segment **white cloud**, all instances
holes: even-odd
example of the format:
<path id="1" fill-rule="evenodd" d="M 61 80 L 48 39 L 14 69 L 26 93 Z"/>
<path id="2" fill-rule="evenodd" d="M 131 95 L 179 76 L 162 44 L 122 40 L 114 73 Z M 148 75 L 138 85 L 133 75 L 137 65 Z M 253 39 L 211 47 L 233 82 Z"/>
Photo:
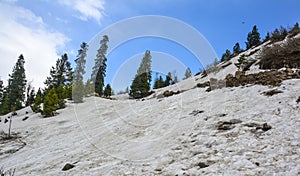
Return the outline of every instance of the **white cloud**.
<path id="1" fill-rule="evenodd" d="M 55 64 L 56 59 L 60 56 L 57 55 L 57 50 L 62 48 L 69 39 L 61 33 L 49 31 L 43 21 L 41 17 L 37 16 L 29 10 L 19 7 L 3 3 L 0 3 L 0 19 L 1 23 L 0 34 L 0 54 L 1 52 L 0 61 L 1 62 L 0 69 L 0 74 L 1 78 L 5 83 L 8 78 L 8 74 L 11 73 L 13 67 L 17 60 L 19 55 L 23 54 L 25 58 L 25 67 L 27 80 L 33 80 L 33 84 L 36 88 L 44 86 L 43 82 L 49 74 L 50 67 Z"/>
<path id="2" fill-rule="evenodd" d="M 105 8 L 104 7 L 104 0 L 65 0 L 63 1 L 59 1 L 60 4 L 64 5 L 73 9 L 74 10 L 79 12 L 80 14 L 78 17 L 82 20 L 86 21 L 90 18 L 96 20 L 99 24 L 103 16 Z"/>

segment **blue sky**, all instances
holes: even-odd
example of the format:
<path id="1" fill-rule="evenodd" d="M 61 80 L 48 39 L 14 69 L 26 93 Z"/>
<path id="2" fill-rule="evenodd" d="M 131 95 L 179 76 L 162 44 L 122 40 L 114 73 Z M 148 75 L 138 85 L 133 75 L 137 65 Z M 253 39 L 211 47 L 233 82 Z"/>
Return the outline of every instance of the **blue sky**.
<path id="1" fill-rule="evenodd" d="M 227 48 L 231 50 L 235 43 L 239 42 L 244 49 L 247 33 L 252 30 L 253 25 L 257 25 L 262 38 L 270 31 L 281 25 L 285 27 L 292 27 L 294 23 L 300 21 L 299 9 L 300 1 L 296 0 L 274 0 L 270 1 L 248 0 L 215 0 L 209 1 L 197 0 L 79 0 L 1 0 L 0 5 L 0 18 L 2 25 L 0 32 L 0 47 L 1 59 L 0 74 L 2 80 L 6 80 L 19 54 L 23 53 L 26 60 L 26 72 L 28 80 L 31 80 L 36 87 L 43 86 L 43 82 L 48 74 L 51 66 L 55 64 L 56 59 L 66 51 L 71 61 L 74 60 L 80 45 L 83 41 L 90 42 L 105 29 L 123 20 L 145 15 L 152 15 L 168 17 L 188 25 L 198 31 L 211 46 L 215 52 L 216 57 L 220 57 Z M 189 66 L 194 74 L 207 62 L 203 62 L 194 53 L 181 43 L 164 38 L 152 36 L 144 36 L 139 38 L 128 40 L 112 50 L 108 56 L 107 83 L 111 83 L 116 90 L 125 89 L 134 75 L 140 60 L 146 48 L 153 52 L 153 62 L 157 71 L 163 73 L 175 71 L 179 78 L 183 78 L 183 70 Z M 193 38 L 190 33 L 180 33 L 180 29 L 170 27 L 168 30 L 176 31 L 188 40 Z M 143 26 L 131 26 L 118 30 L 121 34 L 129 29 L 138 31 Z M 88 59 L 88 67 L 92 65 L 94 56 L 90 55 Z M 114 36 L 108 36 L 114 41 Z M 150 27 L 151 23 L 144 22 Z M 115 42 L 110 40 L 109 45 Z"/>

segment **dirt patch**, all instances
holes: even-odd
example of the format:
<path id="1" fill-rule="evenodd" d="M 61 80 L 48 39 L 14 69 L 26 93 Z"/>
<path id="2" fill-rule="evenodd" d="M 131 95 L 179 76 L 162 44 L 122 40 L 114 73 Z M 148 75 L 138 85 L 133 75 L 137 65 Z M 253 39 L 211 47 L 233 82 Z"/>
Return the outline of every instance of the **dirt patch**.
<path id="1" fill-rule="evenodd" d="M 210 91 L 215 89 L 219 89 L 225 87 L 234 87 L 243 86 L 249 84 L 256 84 L 265 85 L 278 86 L 280 85 L 282 81 L 290 79 L 300 79 L 300 70 L 284 69 L 286 70 L 273 70 L 246 75 L 244 71 L 237 71 L 234 77 L 232 74 L 228 74 L 225 79 L 226 80 L 219 80 L 212 78 L 211 78 L 209 82 L 201 83 L 197 84 L 197 87 L 203 87 L 209 85 L 209 87 L 207 91 Z M 266 94 L 271 97 L 271 94 L 282 93 L 279 91 L 273 91 L 269 93 Z"/>

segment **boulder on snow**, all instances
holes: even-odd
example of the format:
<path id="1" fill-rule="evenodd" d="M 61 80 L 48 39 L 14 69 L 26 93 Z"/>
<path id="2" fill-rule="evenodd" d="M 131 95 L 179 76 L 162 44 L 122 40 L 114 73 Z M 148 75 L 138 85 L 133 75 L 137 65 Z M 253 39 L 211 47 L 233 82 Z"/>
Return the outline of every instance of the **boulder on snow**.
<path id="1" fill-rule="evenodd" d="M 71 169 L 75 167 L 75 165 L 68 163 L 66 163 L 64 167 L 63 166 L 62 171 L 66 171 Z"/>
<path id="2" fill-rule="evenodd" d="M 298 103 L 300 103 L 300 95 L 296 101 Z"/>
<path id="3" fill-rule="evenodd" d="M 262 127 L 263 132 L 264 131 L 267 131 L 271 129 L 272 127 L 266 123 L 264 123 Z"/>
<path id="4" fill-rule="evenodd" d="M 263 92 L 264 95 L 269 96 L 273 96 L 274 94 L 283 93 L 283 91 L 276 89 L 274 89 L 269 91 Z"/>

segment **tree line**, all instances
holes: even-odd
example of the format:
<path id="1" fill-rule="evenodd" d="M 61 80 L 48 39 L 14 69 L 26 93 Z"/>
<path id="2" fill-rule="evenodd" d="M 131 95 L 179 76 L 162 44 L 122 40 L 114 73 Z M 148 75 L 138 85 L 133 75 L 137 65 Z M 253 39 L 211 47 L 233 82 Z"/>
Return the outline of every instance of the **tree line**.
<path id="1" fill-rule="evenodd" d="M 108 36 L 105 35 L 100 42 L 100 47 L 97 52 L 95 60 L 95 65 L 90 79 L 89 79 L 84 83 L 85 66 L 88 47 L 87 43 L 83 42 L 81 45 L 75 60 L 76 65 L 74 71 L 66 53 L 57 59 L 55 66 L 51 67 L 49 75 L 44 82 L 45 88 L 39 88 L 36 93 L 35 90 L 26 79 L 24 63 L 25 65 L 25 58 L 21 53 L 14 67 L 12 72 L 9 76 L 7 86 L 5 87 L 3 82 L 0 78 L 0 114 L 3 115 L 12 112 L 14 113 L 25 106 L 30 106 L 34 112 L 40 112 L 45 117 L 55 116 L 57 110 L 66 107 L 66 100 L 73 100 L 74 103 L 78 103 L 83 102 L 83 97 L 93 95 L 107 97 L 111 96 L 112 92 L 111 86 L 108 83 L 104 88 L 104 79 L 106 72 L 106 63 L 107 59 L 105 55 L 107 51 Z"/>
<path id="2" fill-rule="evenodd" d="M 87 43 L 83 42 L 80 46 L 78 53 L 75 59 L 75 67 L 73 70 L 68 56 L 66 53 L 56 60 L 55 66 L 52 66 L 49 72 L 49 75 L 44 82 L 45 86 L 43 89 L 39 88 L 37 92 L 26 79 L 24 64 L 25 64 L 25 58 L 21 53 L 14 67 L 12 72 L 9 76 L 8 84 L 5 88 L 3 82 L 0 78 L 0 114 L 6 114 L 10 112 L 14 112 L 26 106 L 31 106 L 32 110 L 37 113 L 41 113 L 44 117 L 48 117 L 56 115 L 56 110 L 61 109 L 66 107 L 66 100 L 71 100 L 75 103 L 82 103 L 84 97 L 93 95 L 101 97 L 109 97 L 112 95 L 113 91 L 109 83 L 105 85 L 104 81 L 106 76 L 107 60 L 106 54 L 107 54 L 109 38 L 105 34 L 100 41 L 100 46 L 94 60 L 95 61 L 90 78 L 84 82 L 85 68 L 87 53 L 89 47 Z M 146 50 L 144 56 L 130 87 L 126 92 L 133 98 L 141 98 L 150 94 L 151 84 L 152 79 L 151 62 L 152 57 L 150 51 Z M 163 80 L 161 76 L 155 78 L 153 88 L 156 89 L 171 85 L 179 81 L 176 72 L 172 75 L 170 71 Z M 188 67 L 185 73 L 185 78 L 191 77 L 191 71 Z"/>
<path id="3" fill-rule="evenodd" d="M 277 28 L 272 32 L 268 32 L 263 40 L 261 40 L 261 36 L 256 25 L 253 26 L 252 31 L 248 33 L 247 37 L 247 41 L 245 42 L 246 46 L 246 50 L 259 45 L 265 42 L 270 41 L 270 43 L 272 43 L 284 40 L 287 36 L 292 37 L 298 34 L 300 30 L 298 21 L 296 22 L 294 26 L 292 28 L 288 29 L 282 26 L 279 27 L 281 28 Z M 222 54 L 221 61 L 225 61 L 230 59 L 235 56 L 244 51 L 245 50 L 241 48 L 239 42 L 237 42 L 234 46 L 232 52 L 228 49 L 227 48 L 224 54 Z"/>

